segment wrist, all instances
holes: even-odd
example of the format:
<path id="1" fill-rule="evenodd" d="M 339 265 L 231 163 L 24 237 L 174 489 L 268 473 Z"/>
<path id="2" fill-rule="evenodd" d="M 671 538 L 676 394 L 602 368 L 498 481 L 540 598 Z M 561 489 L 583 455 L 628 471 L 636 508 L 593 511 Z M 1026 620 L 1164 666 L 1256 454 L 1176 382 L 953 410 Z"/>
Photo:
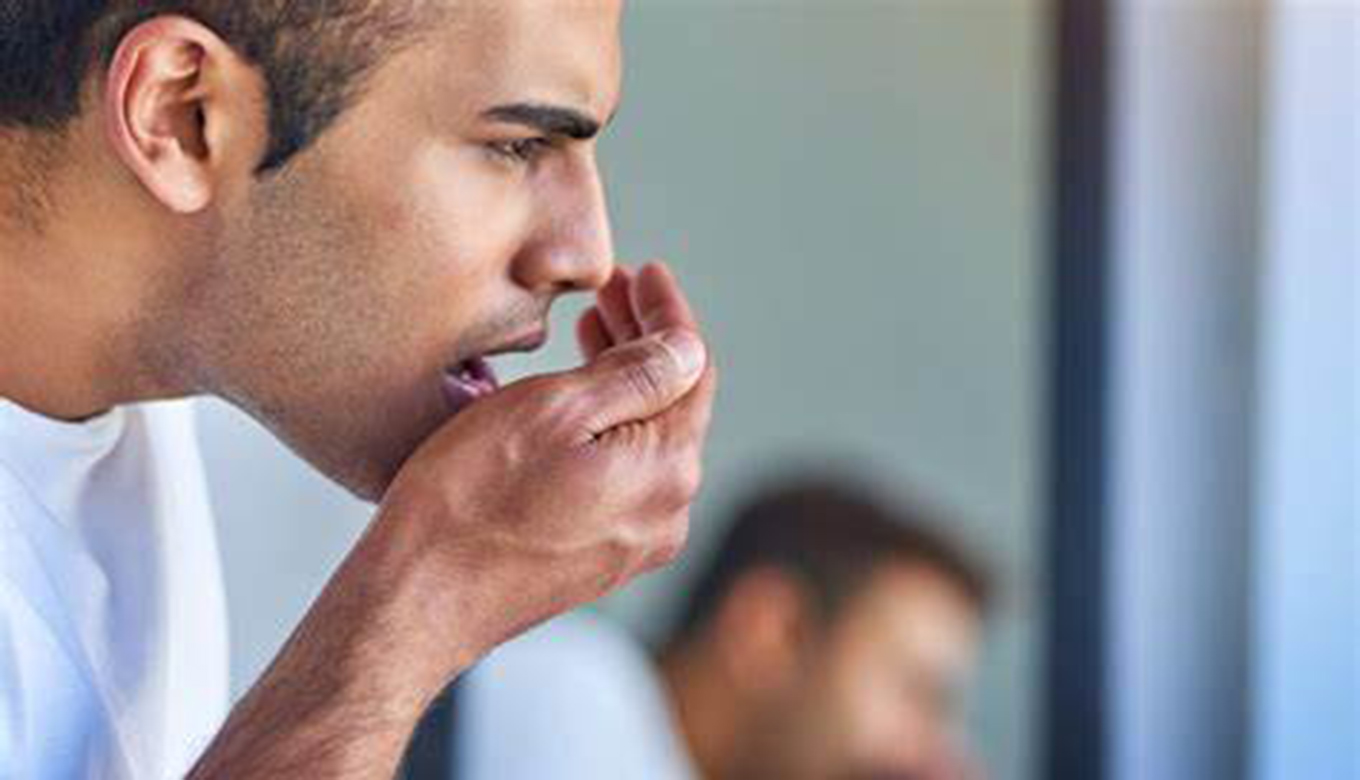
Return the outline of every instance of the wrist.
<path id="1" fill-rule="evenodd" d="M 483 576 L 489 562 L 454 552 L 447 540 L 447 529 L 451 526 L 433 510 L 402 504 L 384 505 L 347 561 L 360 578 L 373 584 L 384 633 L 402 658 L 407 658 L 418 675 L 434 680 L 431 696 L 437 693 L 450 680 L 468 669 L 495 646 L 494 613 L 484 608 L 492 600 L 480 591 L 490 578 Z"/>
<path id="2" fill-rule="evenodd" d="M 472 657 L 458 647 L 437 641 L 421 611 L 420 557 L 388 523 L 375 521 L 337 570 L 264 675 L 234 709 L 230 718 L 193 773 L 194 778 L 291 776 L 297 773 L 280 767 L 308 767 L 308 773 L 332 776 L 364 775 L 356 769 L 380 767 L 389 777 L 424 710 L 449 679 L 467 669 Z"/>

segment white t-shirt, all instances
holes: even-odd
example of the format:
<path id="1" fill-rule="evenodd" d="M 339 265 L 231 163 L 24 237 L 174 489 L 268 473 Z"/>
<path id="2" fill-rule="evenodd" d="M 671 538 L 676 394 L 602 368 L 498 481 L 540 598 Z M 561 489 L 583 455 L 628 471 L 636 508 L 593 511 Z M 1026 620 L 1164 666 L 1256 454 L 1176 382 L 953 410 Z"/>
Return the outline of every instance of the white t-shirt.
<path id="1" fill-rule="evenodd" d="M 224 719 L 228 703 L 226 615 L 220 561 L 189 404 L 178 402 L 121 408 L 83 424 L 63 423 L 34 414 L 0 398 L 0 780 L 74 778 L 150 780 L 183 776 Z"/>
<path id="2" fill-rule="evenodd" d="M 468 676 L 455 715 L 463 779 L 468 780 L 691 780 L 697 777 L 678 729 L 659 671 L 643 647 L 621 628 L 580 611 L 551 622 L 497 649 Z"/>

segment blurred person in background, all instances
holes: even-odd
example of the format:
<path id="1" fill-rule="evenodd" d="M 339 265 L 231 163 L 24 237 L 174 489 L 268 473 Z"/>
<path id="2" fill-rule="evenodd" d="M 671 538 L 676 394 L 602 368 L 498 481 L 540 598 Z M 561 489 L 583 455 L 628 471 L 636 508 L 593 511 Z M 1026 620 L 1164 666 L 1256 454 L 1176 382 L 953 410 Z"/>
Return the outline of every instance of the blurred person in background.
<path id="1" fill-rule="evenodd" d="M 656 654 L 650 656 L 617 627 L 576 613 L 503 647 L 472 674 L 458 703 L 467 780 L 562 778 L 678 780 L 961 780 L 981 777 L 962 735 L 962 706 L 977 656 L 990 589 L 985 573 L 953 543 L 937 533 L 938 519 L 891 507 L 848 483 L 795 479 L 761 493 L 739 511 L 724 543 L 698 582 L 679 620 Z"/>

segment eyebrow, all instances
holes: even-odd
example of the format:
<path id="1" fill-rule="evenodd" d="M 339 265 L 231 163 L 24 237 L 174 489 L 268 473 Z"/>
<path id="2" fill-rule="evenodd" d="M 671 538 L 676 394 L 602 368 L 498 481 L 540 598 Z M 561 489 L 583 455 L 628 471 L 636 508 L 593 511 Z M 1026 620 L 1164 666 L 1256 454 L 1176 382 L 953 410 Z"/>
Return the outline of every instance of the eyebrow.
<path id="1" fill-rule="evenodd" d="M 544 104 L 521 103 L 498 106 L 488 110 L 482 116 L 493 121 L 521 125 L 534 129 L 547 135 L 566 137 L 576 140 L 588 140 L 599 134 L 602 129 L 601 122 L 577 110 L 565 107 Z"/>

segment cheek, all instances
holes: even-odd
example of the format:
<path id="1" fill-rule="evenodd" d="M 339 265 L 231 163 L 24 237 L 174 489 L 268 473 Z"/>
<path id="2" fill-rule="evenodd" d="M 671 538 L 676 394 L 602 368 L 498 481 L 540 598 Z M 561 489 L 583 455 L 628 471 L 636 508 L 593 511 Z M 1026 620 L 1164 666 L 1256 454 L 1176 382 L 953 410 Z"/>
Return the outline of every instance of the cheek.
<path id="1" fill-rule="evenodd" d="M 414 160 L 403 183 L 382 200 L 372 232 L 383 246 L 381 254 L 403 265 L 400 272 L 430 294 L 464 297 L 471 291 L 499 279 L 508 279 L 511 263 L 530 236 L 532 205 L 512 180 L 485 169 L 473 151 L 436 148 Z"/>
<path id="2" fill-rule="evenodd" d="M 398 320 L 421 341 L 449 341 L 459 330 L 493 314 L 501 280 L 509 278 L 508 268 L 525 235 L 523 210 L 504 186 L 473 170 L 460 177 L 452 155 L 432 152 L 415 157 L 380 179 L 370 174 L 348 184 L 338 218 L 345 237 L 335 249 L 353 285 L 364 292 L 366 312 L 372 317 Z"/>
<path id="3" fill-rule="evenodd" d="M 839 696 L 846 747 L 855 764 L 866 767 L 898 767 L 914 765 L 928 742 L 927 724 L 920 709 L 908 697 L 896 666 L 871 652 L 864 652 L 847 664 Z"/>

